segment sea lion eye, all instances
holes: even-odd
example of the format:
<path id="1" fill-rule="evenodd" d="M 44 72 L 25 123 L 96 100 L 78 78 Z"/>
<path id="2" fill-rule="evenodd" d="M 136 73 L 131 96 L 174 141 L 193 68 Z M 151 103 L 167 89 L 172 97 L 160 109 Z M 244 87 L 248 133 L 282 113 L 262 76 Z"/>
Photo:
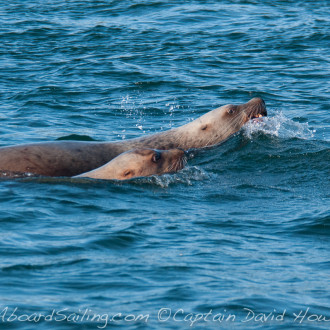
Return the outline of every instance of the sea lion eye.
<path id="1" fill-rule="evenodd" d="M 131 171 L 130 170 L 126 170 L 123 175 L 126 176 L 130 175 L 131 173 Z"/>
<path id="2" fill-rule="evenodd" d="M 156 163 L 157 162 L 161 159 L 161 153 L 159 151 L 155 151 L 155 152 L 152 157 L 152 161 Z"/>

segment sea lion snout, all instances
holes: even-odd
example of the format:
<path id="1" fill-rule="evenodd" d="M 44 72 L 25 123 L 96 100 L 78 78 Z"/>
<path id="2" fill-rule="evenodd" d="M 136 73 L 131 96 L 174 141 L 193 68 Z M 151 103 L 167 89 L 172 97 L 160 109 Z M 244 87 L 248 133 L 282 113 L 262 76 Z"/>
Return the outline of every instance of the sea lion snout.
<path id="1" fill-rule="evenodd" d="M 184 168 L 184 167 L 187 162 L 187 151 L 184 150 L 180 148 L 174 148 L 176 149 L 171 149 L 166 152 L 169 153 L 170 157 L 170 164 L 173 164 L 168 167 L 168 172 L 176 172 Z"/>
<path id="2" fill-rule="evenodd" d="M 262 98 L 258 97 L 254 97 L 256 98 L 253 98 L 249 101 L 246 103 L 260 103 L 264 105 L 265 107 L 265 102 Z"/>
<path id="3" fill-rule="evenodd" d="M 261 98 L 259 97 L 255 97 L 245 104 L 241 105 L 242 107 L 242 109 L 248 117 L 248 119 L 258 118 L 260 117 L 267 116 L 267 111 L 265 101 Z"/>

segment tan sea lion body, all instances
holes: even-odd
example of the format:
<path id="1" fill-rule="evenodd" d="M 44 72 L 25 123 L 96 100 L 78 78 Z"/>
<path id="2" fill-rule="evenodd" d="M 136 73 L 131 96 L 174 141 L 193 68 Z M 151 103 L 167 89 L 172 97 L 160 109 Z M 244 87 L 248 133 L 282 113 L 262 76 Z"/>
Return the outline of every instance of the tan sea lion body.
<path id="1" fill-rule="evenodd" d="M 29 173 L 46 176 L 74 176 L 100 167 L 122 153 L 134 149 L 148 148 L 162 150 L 177 148 L 188 150 L 194 148 L 201 148 L 218 144 L 237 132 L 248 120 L 257 117 L 267 115 L 265 104 L 261 98 L 254 98 L 247 103 L 239 105 L 226 105 L 209 112 L 193 121 L 183 126 L 155 134 L 139 138 L 115 142 L 90 142 L 64 141 L 30 144 L 0 148 L 0 178 L 2 173 L 19 173 Z"/>

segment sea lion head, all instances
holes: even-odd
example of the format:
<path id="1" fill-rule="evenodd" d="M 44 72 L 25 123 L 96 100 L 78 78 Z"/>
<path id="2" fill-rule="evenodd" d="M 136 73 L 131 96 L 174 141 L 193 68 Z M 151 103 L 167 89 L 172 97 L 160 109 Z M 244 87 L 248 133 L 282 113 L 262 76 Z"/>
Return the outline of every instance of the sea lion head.
<path id="1" fill-rule="evenodd" d="M 267 112 L 265 102 L 260 98 L 257 97 L 252 99 L 248 102 L 244 104 L 236 105 L 227 105 L 223 107 L 222 115 L 224 120 L 233 125 L 237 125 L 240 127 L 244 125 L 248 121 L 251 119 L 267 116 Z"/>
<path id="2" fill-rule="evenodd" d="M 117 179 L 121 180 L 128 179 L 135 177 L 144 177 L 152 175 L 160 175 L 160 174 L 177 172 L 184 167 L 185 157 L 185 153 L 182 149 L 159 150 L 145 148 L 147 149 L 136 149 L 118 156 L 115 163 L 113 165 L 117 168 L 117 164 L 122 166 L 117 175 Z"/>
<path id="3" fill-rule="evenodd" d="M 267 114 L 265 103 L 261 98 L 254 98 L 244 104 L 236 105 L 228 104 L 209 112 L 186 126 L 189 130 L 188 134 L 190 138 L 189 142 L 192 148 L 197 148 L 214 145 L 226 139 L 233 134 L 240 130 L 243 125 L 251 119 L 266 116 Z"/>
<path id="4" fill-rule="evenodd" d="M 160 175 L 166 173 L 172 173 L 178 171 L 184 167 L 186 161 L 185 152 L 180 149 L 160 150 L 145 148 L 141 149 L 134 149 L 121 154 L 103 166 L 92 171 L 78 176 L 81 177 L 87 177 L 101 179 L 106 179 L 125 180 L 137 177 L 144 177 L 154 175 Z"/>

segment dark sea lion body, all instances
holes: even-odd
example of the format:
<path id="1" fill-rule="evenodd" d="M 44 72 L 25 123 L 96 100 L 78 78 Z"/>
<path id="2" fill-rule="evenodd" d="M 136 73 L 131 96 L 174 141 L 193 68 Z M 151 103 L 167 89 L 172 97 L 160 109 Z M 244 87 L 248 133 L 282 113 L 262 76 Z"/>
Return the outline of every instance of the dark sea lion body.
<path id="1" fill-rule="evenodd" d="M 267 115 L 265 104 L 261 98 L 254 98 L 247 103 L 240 105 L 226 105 L 209 112 L 193 121 L 180 127 L 145 137 L 115 142 L 95 142 L 63 141 L 29 144 L 0 148 L 0 177 L 8 177 L 12 173 L 30 173 L 45 176 L 74 176 L 97 168 L 105 164 L 123 152 L 139 148 L 147 148 L 163 150 L 178 148 L 185 150 L 193 148 L 202 148 L 220 143 L 239 130 L 249 119 Z"/>

